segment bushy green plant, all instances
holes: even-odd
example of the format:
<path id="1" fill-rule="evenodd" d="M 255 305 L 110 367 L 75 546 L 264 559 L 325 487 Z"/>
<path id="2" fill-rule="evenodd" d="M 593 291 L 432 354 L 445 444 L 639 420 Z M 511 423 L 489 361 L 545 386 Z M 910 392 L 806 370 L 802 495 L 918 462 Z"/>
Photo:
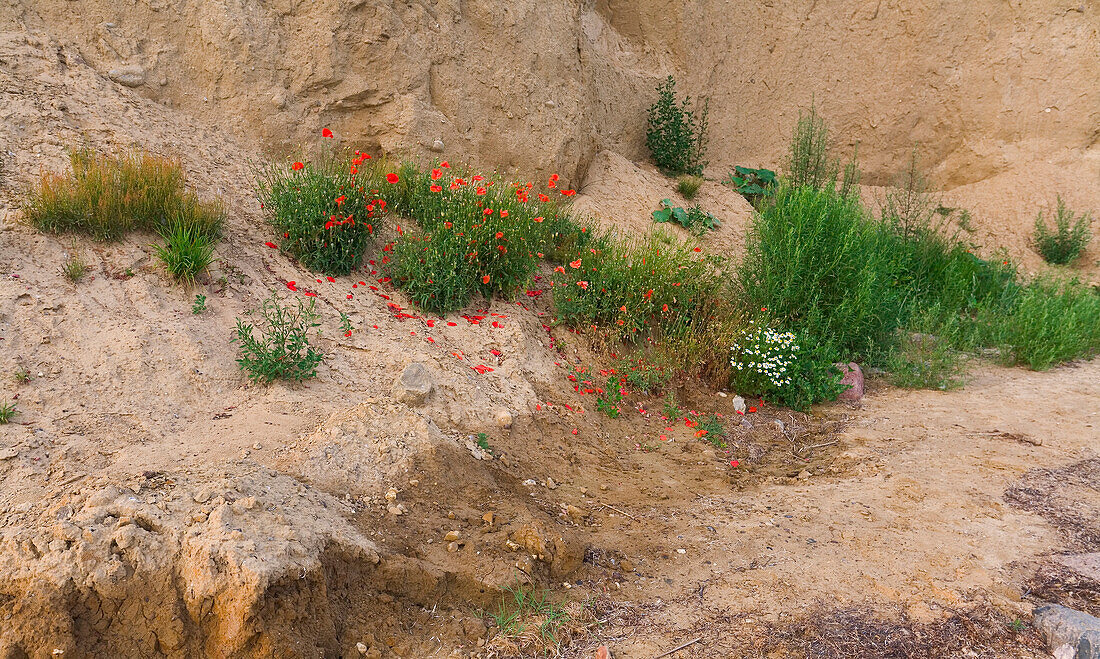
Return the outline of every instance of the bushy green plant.
<path id="1" fill-rule="evenodd" d="M 646 136 L 646 143 L 655 162 L 659 167 L 673 174 L 690 174 L 700 177 L 707 163 L 704 159 L 707 146 L 707 137 L 709 104 L 705 101 L 698 116 L 692 106 L 690 97 L 685 97 L 681 103 L 677 98 L 674 79 L 671 75 L 657 87 L 658 99 L 648 110 L 648 126 Z"/>
<path id="2" fill-rule="evenodd" d="M 775 172 L 768 169 L 756 169 L 739 166 L 735 166 L 734 171 L 728 174 L 723 184 L 731 187 L 744 197 L 755 207 L 759 205 L 764 198 L 771 197 L 778 182 Z"/>
<path id="3" fill-rule="evenodd" d="M 397 180 L 396 175 L 379 179 L 365 156 L 343 152 L 325 152 L 312 160 L 269 164 L 256 170 L 256 191 L 268 221 L 275 230 L 279 248 L 311 270 L 335 275 L 348 273 L 360 264 L 376 230 L 382 221 L 386 203 L 382 193 L 389 193 Z"/>
<path id="4" fill-rule="evenodd" d="M 115 240 L 134 230 L 161 231 L 173 220 L 183 221 L 212 238 L 219 235 L 225 212 L 219 203 L 201 202 L 194 193 L 186 189 L 182 167 L 178 161 L 141 152 L 134 152 L 118 157 L 101 155 L 87 149 L 77 149 L 70 152 L 71 173 L 61 175 L 45 171 L 28 194 L 23 206 L 25 217 L 39 230 L 56 233 L 69 232 L 87 234 L 98 240 Z"/>
<path id="5" fill-rule="evenodd" d="M 786 166 L 786 177 L 792 187 L 809 186 L 817 189 L 834 186 L 840 170 L 839 162 L 828 155 L 829 148 L 828 131 L 823 118 L 818 115 L 815 105 L 811 105 L 809 112 L 804 114 L 801 110 L 791 141 Z"/>
<path id="6" fill-rule="evenodd" d="M 241 356 L 236 360 L 250 379 L 256 382 L 270 382 L 278 378 L 296 381 L 300 381 L 313 377 L 324 356 L 309 343 L 309 334 L 321 324 L 312 298 L 306 304 L 300 299 L 284 302 L 274 291 L 256 310 L 250 311 L 250 315 L 259 316 L 258 324 L 248 323 L 238 318 L 233 341 L 239 343 Z"/>
<path id="7" fill-rule="evenodd" d="M 705 211 L 697 204 L 686 210 L 681 207 L 672 207 L 670 199 L 662 199 L 661 204 L 662 208 L 652 213 L 655 223 L 661 223 L 672 222 L 686 229 L 695 235 L 700 236 L 704 234 L 709 230 L 717 230 L 721 223 L 710 213 Z"/>
<path id="8" fill-rule="evenodd" d="M 671 379 L 673 375 L 671 366 L 657 351 L 642 351 L 629 358 L 623 358 L 614 362 L 614 370 L 625 378 L 627 386 L 631 389 L 647 393 L 662 389 Z"/>
<path id="9" fill-rule="evenodd" d="M 200 315 L 206 311 L 206 301 L 207 299 L 205 295 L 200 293 L 196 295 L 192 304 L 192 315 Z"/>
<path id="10" fill-rule="evenodd" d="M 0 424 L 6 424 L 10 422 L 18 412 L 15 403 L 4 403 L 0 405 Z"/>
<path id="11" fill-rule="evenodd" d="M 694 198 L 704 182 L 703 176 L 685 175 L 679 178 L 677 182 L 677 189 L 684 198 L 690 200 Z"/>
<path id="12" fill-rule="evenodd" d="M 394 207 L 413 218 L 422 230 L 418 233 L 404 232 L 392 247 L 391 271 L 394 280 L 418 306 L 430 311 L 445 312 L 464 307 L 474 294 L 510 296 L 529 283 L 541 259 L 586 243 L 586 229 L 575 225 L 553 195 L 568 199 L 574 190 L 557 190 L 557 176 L 548 181 L 548 194 L 536 191 L 531 183 L 510 183 L 499 177 L 464 173 L 458 176 L 448 167 L 441 166 L 422 172 L 406 164 L 399 173 L 401 182 L 395 191 Z"/>
<path id="13" fill-rule="evenodd" d="M 1058 195 L 1054 229 L 1052 230 L 1044 220 L 1042 212 L 1036 218 L 1034 232 L 1032 238 L 1035 248 L 1047 262 L 1058 265 L 1069 264 L 1076 260 L 1091 240 L 1091 215 L 1086 212 L 1078 216 L 1067 208 L 1062 198 Z"/>
<path id="14" fill-rule="evenodd" d="M 794 333 L 775 330 L 762 323 L 749 321 L 730 347 L 732 369 L 730 384 L 737 392 L 759 395 L 797 410 L 807 409 L 813 402 L 835 399 L 844 388 L 838 384 L 842 376 L 833 364 L 836 354 L 824 346 L 803 345 Z M 810 337 L 803 336 L 803 342 Z"/>
<path id="15" fill-rule="evenodd" d="M 175 222 L 160 231 L 164 244 L 154 246 L 155 254 L 162 263 L 170 276 L 176 280 L 188 284 L 193 284 L 195 280 L 212 262 L 216 239 L 201 230 L 198 226 L 185 222 Z"/>
<path id="16" fill-rule="evenodd" d="M 720 418 L 713 414 L 699 421 L 697 433 L 703 439 L 717 448 L 725 448 L 727 445 L 725 440 L 726 436 L 726 430 Z"/>
<path id="17" fill-rule="evenodd" d="M 555 270 L 554 304 L 560 318 L 570 324 L 584 326 L 596 324 L 610 328 L 616 336 L 630 340 L 647 335 L 652 328 L 670 328 L 685 318 L 710 316 L 712 301 L 721 296 L 722 283 L 716 269 L 717 257 L 703 255 L 698 247 L 660 232 L 655 232 L 640 239 L 618 241 L 605 234 L 594 239 L 589 247 Z"/>
<path id="18" fill-rule="evenodd" d="M 911 318 L 896 347 L 890 354 L 886 363 L 891 382 L 896 386 L 905 388 L 947 390 L 962 387 L 965 373 L 965 355 L 961 352 L 960 315 L 957 310 L 951 311 L 933 305 Z"/>
<path id="19" fill-rule="evenodd" d="M 812 337 L 813 342 L 826 344 L 854 359 L 878 358 L 900 320 L 903 291 L 896 289 L 889 262 L 890 255 L 883 247 L 887 236 L 868 216 L 855 198 L 841 195 L 830 188 L 780 186 L 773 203 L 766 206 L 755 218 L 748 238 L 746 256 L 737 271 L 743 298 L 750 308 L 760 310 L 793 331 Z"/>
<path id="20" fill-rule="evenodd" d="M 621 405 L 624 398 L 624 391 L 617 377 L 611 377 L 607 380 L 605 390 L 597 397 L 597 410 L 602 412 L 611 418 L 618 418 L 622 411 Z"/>
<path id="21" fill-rule="evenodd" d="M 994 308 L 982 319 L 987 331 L 987 343 L 1002 345 L 1009 362 L 1026 365 L 1035 370 L 1045 370 L 1056 364 L 1076 359 L 1089 358 L 1100 352 L 1100 296 L 1095 289 L 1081 284 L 1075 280 L 1038 279 L 1019 289 L 1015 302 L 1008 310 Z"/>

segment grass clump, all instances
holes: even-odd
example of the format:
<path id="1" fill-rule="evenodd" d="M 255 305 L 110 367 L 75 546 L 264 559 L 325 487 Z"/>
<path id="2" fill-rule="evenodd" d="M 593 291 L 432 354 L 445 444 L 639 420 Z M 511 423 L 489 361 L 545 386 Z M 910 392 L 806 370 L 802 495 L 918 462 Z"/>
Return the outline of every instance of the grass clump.
<path id="1" fill-rule="evenodd" d="M 24 367 L 19 367 L 13 372 L 12 377 L 15 383 L 19 385 L 23 385 L 29 383 L 33 378 L 29 370 Z"/>
<path id="2" fill-rule="evenodd" d="M 163 244 L 154 245 L 155 256 L 161 261 L 169 275 L 178 282 L 192 285 L 198 276 L 206 271 L 213 258 L 216 238 L 204 232 L 197 225 L 186 222 L 174 222 L 162 231 Z"/>
<path id="3" fill-rule="evenodd" d="M 706 164 L 704 158 L 707 147 L 707 137 L 709 104 L 705 101 L 699 114 L 693 109 L 690 97 L 685 97 L 682 102 L 677 99 L 674 77 L 670 76 L 657 86 L 658 99 L 648 110 L 648 124 L 646 136 L 646 143 L 657 166 L 671 174 L 686 174 L 701 176 Z"/>
<path id="4" fill-rule="evenodd" d="M 495 611 L 488 612 L 487 616 L 503 638 L 494 639 L 495 643 L 505 642 L 517 648 L 524 648 L 530 651 L 540 646 L 543 650 L 556 652 L 562 641 L 562 635 L 573 618 L 566 609 L 551 600 L 545 591 L 537 595 L 533 590 L 526 590 L 519 588 L 505 588 L 500 602 Z"/>
<path id="5" fill-rule="evenodd" d="M 684 198 L 690 200 L 694 198 L 704 182 L 703 176 L 686 175 L 680 177 L 677 182 L 677 189 Z"/>
<path id="6" fill-rule="evenodd" d="M 18 412 L 15 403 L 4 403 L 0 405 L 0 424 L 8 424 Z"/>
<path id="7" fill-rule="evenodd" d="M 400 182 L 395 191 L 394 208 L 409 216 L 420 228 L 419 232 L 402 231 L 397 241 L 385 249 L 392 249 L 390 270 L 394 280 L 416 304 L 431 312 L 445 312 L 463 308 L 477 292 L 488 298 L 494 295 L 511 296 L 530 282 L 541 260 L 560 252 L 567 245 L 574 247 L 587 242 L 586 229 L 575 225 L 552 196 L 570 198 L 574 190 L 557 190 L 557 175 L 548 180 L 547 193 L 535 191 L 532 183 L 509 182 L 499 176 L 490 177 L 464 172 L 460 175 L 442 165 L 423 172 L 410 165 L 403 166 L 398 175 Z"/>
<path id="8" fill-rule="evenodd" d="M 321 324 L 312 298 L 306 303 L 299 299 L 289 302 L 282 300 L 273 292 L 270 297 L 264 300 L 259 309 L 247 313 L 260 316 L 258 326 L 238 319 L 234 336 L 231 340 L 240 344 L 240 356 L 237 361 L 243 371 L 255 382 L 267 383 L 277 379 L 300 381 L 313 377 L 324 356 L 309 343 L 309 333 Z"/>
<path id="9" fill-rule="evenodd" d="M 686 229 L 694 235 L 702 236 L 709 230 L 717 230 L 721 223 L 710 213 L 705 211 L 697 204 L 686 210 L 680 207 L 673 207 L 669 199 L 662 199 L 661 204 L 662 208 L 652 213 L 655 223 L 661 223 L 672 222 Z"/>
<path id="10" fill-rule="evenodd" d="M 1054 229 L 1050 228 L 1043 218 L 1042 211 L 1036 218 L 1032 240 L 1034 247 L 1048 263 L 1059 265 L 1069 264 L 1076 260 L 1091 240 L 1091 215 L 1086 212 L 1078 216 L 1067 208 L 1062 198 L 1058 195 Z"/>
<path id="11" fill-rule="evenodd" d="M 1045 370 L 1056 364 L 1094 356 L 1100 352 L 1100 295 L 1095 288 L 1086 286 L 1075 280 L 1063 280 L 1040 278 L 1020 288 L 1012 304 L 1001 307 L 989 307 L 978 321 L 986 333 L 986 343 L 1001 346 L 1008 363 L 1025 364 L 1033 370 Z"/>
<path id="12" fill-rule="evenodd" d="M 256 172 L 256 191 L 268 221 L 277 232 L 279 249 L 311 270 L 336 275 L 349 273 L 360 264 L 374 233 L 381 221 L 386 205 L 378 186 L 385 185 L 391 188 L 398 179 L 377 181 L 375 170 L 366 162 L 369 157 L 357 154 L 326 152 L 313 161 L 298 161 L 267 165 Z"/>
<path id="13" fill-rule="evenodd" d="M 194 193 L 185 188 L 182 167 L 178 161 L 142 152 L 134 152 L 118 157 L 97 154 L 89 149 L 77 149 L 70 152 L 71 172 L 65 175 L 45 172 L 27 196 L 23 206 L 24 215 L 38 230 L 54 233 L 77 233 L 89 235 L 98 240 L 116 240 L 135 230 L 161 232 L 175 222 L 183 221 L 206 235 L 217 237 L 225 214 L 219 203 L 201 202 Z"/>
<path id="14" fill-rule="evenodd" d="M 80 282 L 86 274 L 89 267 L 85 261 L 82 254 L 74 247 L 72 251 L 63 264 L 61 268 L 61 272 L 71 283 L 75 284 Z"/>

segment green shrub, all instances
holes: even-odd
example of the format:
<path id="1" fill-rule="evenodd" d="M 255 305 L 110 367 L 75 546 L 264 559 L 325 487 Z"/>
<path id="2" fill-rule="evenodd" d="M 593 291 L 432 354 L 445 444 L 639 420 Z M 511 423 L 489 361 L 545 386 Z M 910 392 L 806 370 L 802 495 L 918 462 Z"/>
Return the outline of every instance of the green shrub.
<path id="1" fill-rule="evenodd" d="M 736 337 L 730 348 L 732 370 L 730 384 L 734 390 L 744 394 L 755 394 L 797 410 L 806 410 L 813 402 L 835 399 L 844 388 L 839 383 L 842 374 L 833 364 L 837 355 L 826 346 L 815 345 L 810 337 L 803 335 L 801 339 L 793 333 L 779 331 L 751 320 Z"/>
<path id="2" fill-rule="evenodd" d="M 1062 198 L 1058 195 L 1054 229 L 1052 231 L 1043 219 L 1042 211 L 1037 216 L 1032 240 L 1035 248 L 1048 263 L 1060 265 L 1072 263 L 1084 251 L 1091 239 L 1091 215 L 1086 212 L 1075 218 L 1075 213 L 1067 208 Z"/>
<path id="3" fill-rule="evenodd" d="M 991 309 L 982 320 L 989 329 L 986 337 L 989 343 L 1002 346 L 1007 359 L 1012 363 L 1025 364 L 1035 370 L 1045 370 L 1056 364 L 1076 359 L 1089 358 L 1100 352 L 1100 294 L 1075 280 L 1061 281 L 1050 279 L 1038 279 L 1021 288 L 1014 303 L 1006 313 L 1004 309 Z"/>
<path id="4" fill-rule="evenodd" d="M 811 106 L 808 114 L 799 113 L 799 118 L 792 137 L 786 164 L 786 177 L 792 187 L 809 186 L 817 189 L 834 186 L 840 170 L 839 162 L 829 156 L 828 132 L 824 121 L 817 113 L 815 104 Z"/>
<path id="5" fill-rule="evenodd" d="M 193 224 L 185 222 L 176 222 L 161 231 L 164 244 L 154 246 L 155 253 L 162 263 L 170 276 L 176 280 L 188 284 L 193 284 L 197 276 L 204 272 L 212 261 L 216 240 Z"/>
<path id="6" fill-rule="evenodd" d="M 734 171 L 728 174 L 723 184 L 731 187 L 748 200 L 754 207 L 758 207 L 761 202 L 766 198 L 773 196 L 775 188 L 778 182 L 774 171 L 766 169 L 753 169 L 735 165 Z"/>
<path id="7" fill-rule="evenodd" d="M 596 407 L 598 411 L 605 413 L 609 418 L 618 418 L 622 411 L 621 405 L 624 398 L 624 391 L 617 377 L 609 377 L 606 383 L 606 388 L 598 395 Z"/>
<path id="8" fill-rule="evenodd" d="M 724 448 L 727 446 L 725 439 L 727 434 L 724 426 L 720 418 L 716 415 L 712 415 L 700 420 L 696 434 L 717 448 Z"/>
<path id="9" fill-rule="evenodd" d="M 400 182 L 394 189 L 393 207 L 412 218 L 420 228 L 420 233 L 404 231 L 392 247 L 391 272 L 394 280 L 416 304 L 429 311 L 444 312 L 459 309 L 466 305 L 474 294 L 511 296 L 530 282 L 542 258 L 573 251 L 588 242 L 586 229 L 575 225 L 561 206 L 551 196 L 557 188 L 548 189 L 549 194 L 534 191 L 531 183 L 510 183 L 501 178 L 465 173 L 461 177 L 442 165 L 424 173 L 407 164 L 399 172 Z M 556 196 L 569 198 L 573 190 L 560 190 Z M 556 187 L 557 177 L 552 177 L 548 185 Z"/>
<path id="10" fill-rule="evenodd" d="M 904 291 L 898 290 L 890 271 L 889 254 L 883 247 L 890 237 L 867 215 L 855 197 L 845 197 L 829 188 L 783 186 L 777 190 L 775 201 L 757 214 L 749 233 L 746 255 L 737 272 L 743 300 L 752 308 L 781 323 L 785 328 L 810 337 L 812 342 L 828 345 L 845 355 L 845 360 L 865 360 L 880 357 L 900 319 Z"/>
<path id="11" fill-rule="evenodd" d="M 704 182 L 703 176 L 684 175 L 679 178 L 677 184 L 677 189 L 684 198 L 690 200 L 694 198 Z"/>
<path id="12" fill-rule="evenodd" d="M 270 297 L 263 301 L 261 308 L 247 313 L 261 317 L 257 327 L 238 318 L 233 341 L 239 343 L 241 355 L 236 361 L 254 382 L 270 382 L 277 378 L 300 381 L 313 377 L 324 355 L 309 344 L 309 333 L 320 325 L 313 298 L 307 304 L 297 298 L 292 303 L 281 300 L 274 291 Z"/>
<path id="13" fill-rule="evenodd" d="M 707 163 L 703 160 L 707 147 L 708 103 L 704 103 L 698 116 L 691 107 L 690 97 L 685 97 L 682 103 L 677 100 L 674 79 L 671 75 L 657 87 L 658 99 L 648 110 L 648 126 L 646 136 L 646 143 L 655 162 L 659 167 L 673 174 L 689 174 L 701 176 Z"/>
<path id="14" fill-rule="evenodd" d="M 195 298 L 192 305 L 192 315 L 200 315 L 207 310 L 206 303 L 207 297 L 203 294 L 196 294 Z"/>
<path id="15" fill-rule="evenodd" d="M 388 194 L 394 185 L 384 179 L 376 180 L 376 172 L 362 156 L 328 152 L 309 162 L 298 161 L 264 166 L 256 172 L 256 190 L 269 222 L 277 233 L 278 248 L 311 270 L 331 274 L 347 274 L 360 264 L 373 234 L 382 221 L 386 204 L 380 186 Z"/>
<path id="16" fill-rule="evenodd" d="M 697 236 L 701 236 L 709 230 L 717 230 L 721 223 L 711 214 L 705 211 L 697 204 L 686 210 L 680 207 L 673 207 L 669 199 L 662 199 L 661 204 L 662 208 L 652 213 L 655 223 L 674 222 Z"/>
<path id="17" fill-rule="evenodd" d="M 100 155 L 86 149 L 70 151 L 71 173 L 64 175 L 44 172 L 25 200 L 22 210 L 30 223 L 40 230 L 55 233 L 73 232 L 90 235 L 98 240 L 115 240 L 134 230 L 161 231 L 172 221 L 182 218 L 210 237 L 217 237 L 225 214 L 219 203 L 200 202 L 194 193 L 185 189 L 180 162 L 142 152 L 135 152 L 119 157 Z"/>
<path id="18" fill-rule="evenodd" d="M 663 389 L 669 382 L 673 375 L 670 365 L 659 353 L 642 351 L 629 358 L 620 358 L 613 363 L 614 371 L 624 377 L 628 388 L 645 393 L 651 393 Z"/>
<path id="19" fill-rule="evenodd" d="M 960 316 L 956 310 L 947 310 L 933 305 L 911 318 L 898 343 L 886 362 L 891 382 L 901 388 L 947 390 L 962 387 L 965 374 L 965 356 L 960 350 Z"/>

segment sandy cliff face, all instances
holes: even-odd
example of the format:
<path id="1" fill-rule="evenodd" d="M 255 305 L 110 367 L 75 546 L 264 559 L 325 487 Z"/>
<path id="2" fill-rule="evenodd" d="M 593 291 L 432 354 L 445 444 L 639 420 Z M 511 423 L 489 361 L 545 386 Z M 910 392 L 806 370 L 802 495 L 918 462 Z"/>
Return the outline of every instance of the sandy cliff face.
<path id="1" fill-rule="evenodd" d="M 674 72 L 686 93 L 711 96 L 713 174 L 721 174 L 731 163 L 778 164 L 797 111 L 815 99 L 845 151 L 858 144 L 869 182 L 886 182 L 916 143 L 940 182 L 950 187 L 976 182 L 1026 163 L 1093 147 L 1100 135 L 1100 6 L 1081 0 L 938 2 L 871 0 L 732 2 L 727 1 L 601 0 L 580 3 L 555 0 L 238 2 L 8 0 L 0 15 L 7 28 L 42 33 L 73 47 L 95 68 L 146 96 L 227 126 L 276 150 L 291 147 L 325 124 L 355 143 L 425 155 L 438 139 L 448 153 L 496 166 L 559 170 L 579 180 L 596 152 L 609 148 L 635 159 L 642 157 L 644 113 L 656 79 Z"/>

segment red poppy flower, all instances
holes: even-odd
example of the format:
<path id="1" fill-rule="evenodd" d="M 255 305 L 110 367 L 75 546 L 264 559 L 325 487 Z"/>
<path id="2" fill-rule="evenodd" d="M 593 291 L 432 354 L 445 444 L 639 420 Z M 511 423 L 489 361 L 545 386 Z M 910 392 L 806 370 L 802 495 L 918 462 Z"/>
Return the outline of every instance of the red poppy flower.
<path id="1" fill-rule="evenodd" d="M 337 204 L 338 208 L 344 203 L 346 199 L 346 195 L 341 195 L 335 199 L 335 203 Z"/>
<path id="2" fill-rule="evenodd" d="M 549 181 L 551 182 L 555 182 L 559 180 L 559 175 L 555 174 L 550 175 Z"/>
<path id="3" fill-rule="evenodd" d="M 325 127 L 322 131 L 322 136 L 326 138 L 333 138 L 333 134 L 331 130 Z"/>
<path id="4" fill-rule="evenodd" d="M 444 223 L 444 227 L 448 229 L 452 228 L 453 224 L 449 221 L 448 221 Z"/>
<path id="5" fill-rule="evenodd" d="M 472 181 L 477 182 L 484 180 L 484 177 L 480 175 L 474 175 L 471 179 Z"/>
<path id="6" fill-rule="evenodd" d="M 570 266 L 575 269 L 579 269 L 581 266 L 582 262 L 581 258 L 576 260 L 569 263 Z"/>
<path id="7" fill-rule="evenodd" d="M 730 466 L 733 467 L 738 467 L 739 465 L 739 461 L 737 460 L 731 460 L 730 462 Z"/>
<path id="8" fill-rule="evenodd" d="M 292 169 L 295 171 L 300 170 L 304 168 L 304 164 L 301 162 L 297 162 L 297 161 L 292 164 Z"/>
<path id="9" fill-rule="evenodd" d="M 315 292 L 307 291 L 303 294 L 308 297 L 317 297 L 317 295 Z"/>
<path id="10" fill-rule="evenodd" d="M 587 281 L 578 281 L 577 284 L 579 286 L 583 289 L 587 291 L 589 284 Z"/>
<path id="11" fill-rule="evenodd" d="M 692 250 L 697 253 L 700 252 L 701 252 L 701 248 L 697 247 L 696 247 Z"/>
<path id="12" fill-rule="evenodd" d="M 450 166 L 447 161 L 444 161 L 440 163 L 440 167 L 443 168 L 449 168 Z"/>
<path id="13" fill-rule="evenodd" d="M 548 188 L 553 189 L 556 187 L 556 183 L 552 180 L 548 183 Z"/>
<path id="14" fill-rule="evenodd" d="M 540 217 L 533 218 L 533 221 L 536 223 L 540 223 L 544 221 L 544 218 L 540 216 Z"/>
<path id="15" fill-rule="evenodd" d="M 430 187 L 431 192 L 437 193 L 442 191 L 442 186 L 432 184 Z"/>
<path id="16" fill-rule="evenodd" d="M 563 196 L 572 196 L 576 194 L 575 190 L 569 189 L 571 190 L 562 190 L 560 191 Z"/>
<path id="17" fill-rule="evenodd" d="M 274 249 L 278 249 L 278 246 L 272 242 L 269 242 L 271 241 L 263 243 L 268 247 Z"/>
<path id="18" fill-rule="evenodd" d="M 442 175 L 442 171 L 439 169 L 432 169 L 430 175 L 432 180 L 438 180 Z"/>
<path id="19" fill-rule="evenodd" d="M 501 218 L 508 217 L 509 214 L 508 211 L 504 210 L 501 210 L 500 213 Z"/>
<path id="20" fill-rule="evenodd" d="M 498 232 L 495 234 L 495 238 L 498 239 L 502 239 L 504 236 L 503 232 Z"/>
<path id="21" fill-rule="evenodd" d="M 539 193 L 538 196 L 539 201 L 545 203 L 549 201 L 549 197 L 545 194 Z"/>
<path id="22" fill-rule="evenodd" d="M 564 268 L 562 266 L 558 266 L 554 268 L 554 272 L 556 272 L 564 274 L 565 272 Z"/>
<path id="23" fill-rule="evenodd" d="M 753 413 L 757 412 L 757 408 L 753 406 L 754 407 L 749 407 L 748 410 L 749 413 Z"/>
<path id="24" fill-rule="evenodd" d="M 349 294 L 346 295 L 347 300 L 348 299 L 352 299 L 353 297 L 353 295 L 349 293 Z"/>
<path id="25" fill-rule="evenodd" d="M 476 194 L 480 196 L 481 196 L 485 195 L 487 191 L 486 188 L 482 187 L 478 187 L 476 190 Z"/>
<path id="26" fill-rule="evenodd" d="M 292 291 L 297 291 L 296 285 L 296 281 L 288 281 L 286 284 L 287 288 Z"/>
<path id="27" fill-rule="evenodd" d="M 396 184 L 399 180 L 399 176 L 395 173 L 388 173 L 386 176 L 387 181 L 391 184 Z"/>
<path id="28" fill-rule="evenodd" d="M 482 280 L 483 284 L 488 284 L 490 280 L 490 275 L 483 275 Z"/>
<path id="29" fill-rule="evenodd" d="M 669 310 L 667 303 L 665 304 L 663 304 L 662 309 L 663 312 L 668 312 Z"/>
<path id="30" fill-rule="evenodd" d="M 357 166 L 353 165 L 351 166 L 350 166 L 349 170 L 352 175 L 356 175 L 358 172 Z"/>
<path id="31" fill-rule="evenodd" d="M 493 210 L 490 208 L 486 208 L 483 212 L 484 215 L 489 215 L 493 214 Z"/>

